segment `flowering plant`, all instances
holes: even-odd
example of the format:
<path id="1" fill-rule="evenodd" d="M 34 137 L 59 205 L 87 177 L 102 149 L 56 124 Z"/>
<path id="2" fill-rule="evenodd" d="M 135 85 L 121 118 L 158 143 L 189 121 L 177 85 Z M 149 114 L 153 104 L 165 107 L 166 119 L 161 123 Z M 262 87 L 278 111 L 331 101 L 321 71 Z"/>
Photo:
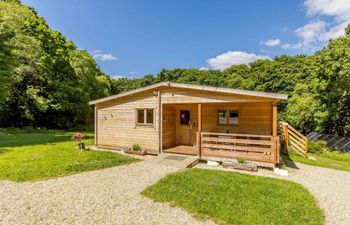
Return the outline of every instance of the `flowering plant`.
<path id="1" fill-rule="evenodd" d="M 84 134 L 83 134 L 79 132 L 78 132 L 74 134 L 73 134 L 71 138 L 71 140 L 76 141 L 80 143 L 81 143 L 81 142 L 84 138 Z"/>

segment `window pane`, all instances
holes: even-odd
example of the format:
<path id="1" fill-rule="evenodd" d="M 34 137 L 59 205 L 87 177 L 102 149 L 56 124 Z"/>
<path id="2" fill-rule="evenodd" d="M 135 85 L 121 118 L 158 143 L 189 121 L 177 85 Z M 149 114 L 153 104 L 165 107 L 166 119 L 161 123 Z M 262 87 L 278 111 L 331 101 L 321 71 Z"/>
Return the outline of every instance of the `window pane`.
<path id="1" fill-rule="evenodd" d="M 137 123 L 144 123 L 144 110 L 137 110 Z"/>
<path id="2" fill-rule="evenodd" d="M 145 111 L 147 111 L 147 123 L 149 124 L 153 124 L 153 109 L 149 109 Z"/>
<path id="3" fill-rule="evenodd" d="M 180 124 L 183 125 L 189 125 L 190 121 L 190 111 L 188 110 L 181 110 L 180 113 Z"/>
<path id="4" fill-rule="evenodd" d="M 234 125 L 238 125 L 238 116 L 239 118 L 238 113 L 238 111 L 230 111 L 229 114 L 229 124 Z"/>
<path id="5" fill-rule="evenodd" d="M 226 111 L 218 111 L 218 124 L 224 125 L 227 124 L 226 113 Z"/>

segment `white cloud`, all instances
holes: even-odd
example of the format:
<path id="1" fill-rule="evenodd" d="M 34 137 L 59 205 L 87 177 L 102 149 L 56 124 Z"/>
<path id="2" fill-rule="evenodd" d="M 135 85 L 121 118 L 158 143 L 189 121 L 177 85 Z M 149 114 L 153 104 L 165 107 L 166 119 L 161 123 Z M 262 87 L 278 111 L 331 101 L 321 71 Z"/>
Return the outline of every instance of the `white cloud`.
<path id="1" fill-rule="evenodd" d="M 111 53 L 107 53 L 107 54 L 102 52 L 101 50 L 96 50 L 92 52 L 93 59 L 94 57 L 96 60 L 105 61 L 117 60 L 117 57 L 113 56 Z"/>
<path id="2" fill-rule="evenodd" d="M 210 66 L 211 68 L 216 69 L 223 70 L 233 65 L 242 64 L 247 64 L 251 62 L 255 61 L 259 59 L 270 59 L 268 56 L 264 55 L 257 55 L 252 53 L 248 53 L 240 51 L 229 51 L 227 52 L 219 55 L 213 58 L 211 58 L 206 61 Z"/>
<path id="3" fill-rule="evenodd" d="M 117 79 L 126 78 L 125 76 L 121 75 L 116 75 L 112 76 L 113 79 Z"/>
<path id="4" fill-rule="evenodd" d="M 302 43 L 290 44 L 286 43 L 288 44 L 283 44 L 282 47 L 284 49 L 300 49 L 302 47 Z"/>
<path id="5" fill-rule="evenodd" d="M 260 42 L 261 45 L 265 45 L 270 47 L 279 45 L 281 43 L 280 40 L 281 39 L 276 38 L 278 39 L 270 39 L 263 41 Z"/>
<path id="6" fill-rule="evenodd" d="M 281 47 L 285 48 L 285 49 L 294 47 L 294 49 L 298 48 L 309 49 L 316 49 L 323 45 L 330 40 L 344 35 L 344 31 L 346 27 L 350 22 L 350 4 L 349 0 L 305 0 L 304 5 L 306 9 L 307 15 L 311 20 L 310 22 L 298 28 L 294 31 L 296 35 L 300 38 L 300 42 L 293 44 L 286 44 Z"/>
<path id="7" fill-rule="evenodd" d="M 303 40 L 303 45 L 306 46 L 307 46 L 312 43 L 319 39 L 320 35 L 325 32 L 326 24 L 324 21 L 316 21 L 309 23 L 295 30 L 295 34 Z"/>
<path id="8" fill-rule="evenodd" d="M 350 4 L 349 0 L 306 0 L 304 4 L 307 9 L 307 15 L 310 17 L 320 16 L 324 16 L 333 17 L 332 23 L 325 32 L 320 35 L 320 41 L 328 41 L 329 39 L 333 39 L 338 37 L 344 35 L 344 31 L 345 27 L 349 24 L 350 20 Z"/>

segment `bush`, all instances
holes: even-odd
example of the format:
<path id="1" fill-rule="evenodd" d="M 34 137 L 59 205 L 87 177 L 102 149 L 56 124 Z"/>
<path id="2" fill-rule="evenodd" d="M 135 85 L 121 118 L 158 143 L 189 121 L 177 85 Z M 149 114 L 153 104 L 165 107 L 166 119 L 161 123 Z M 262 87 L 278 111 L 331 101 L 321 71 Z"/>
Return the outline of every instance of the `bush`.
<path id="1" fill-rule="evenodd" d="M 141 148 L 139 144 L 133 144 L 132 146 L 132 150 L 139 151 Z"/>
<path id="2" fill-rule="evenodd" d="M 247 160 L 243 157 L 238 157 L 237 160 L 238 163 L 245 163 L 246 161 Z"/>
<path id="3" fill-rule="evenodd" d="M 324 141 L 315 141 L 313 142 L 308 142 L 308 152 L 313 153 L 319 154 L 321 153 L 325 153 L 331 151 L 331 149 L 325 145 L 328 144 Z"/>

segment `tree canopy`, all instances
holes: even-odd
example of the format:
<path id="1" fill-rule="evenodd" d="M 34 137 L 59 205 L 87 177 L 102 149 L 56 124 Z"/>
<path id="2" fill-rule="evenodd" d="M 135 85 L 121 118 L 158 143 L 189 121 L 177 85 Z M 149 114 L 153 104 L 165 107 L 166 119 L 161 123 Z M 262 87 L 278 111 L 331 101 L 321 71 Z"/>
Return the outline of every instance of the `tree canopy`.
<path id="1" fill-rule="evenodd" d="M 66 129 L 72 127 L 84 127 L 92 123 L 92 110 L 87 103 L 92 99 L 107 96 L 110 92 L 110 78 L 101 71 L 94 60 L 87 52 L 77 49 L 73 42 L 69 41 L 60 33 L 49 28 L 44 19 L 38 16 L 33 8 L 21 5 L 18 1 L 0 1 L 0 23 L 0 43 L 1 55 L 7 55 L 1 58 L 1 71 L 1 85 L 6 84 L 6 88 L 1 88 L 1 96 L 7 96 L 0 103 L 0 110 L 1 116 L 0 120 L 1 126 L 12 126 L 16 127 L 29 126 Z"/>

